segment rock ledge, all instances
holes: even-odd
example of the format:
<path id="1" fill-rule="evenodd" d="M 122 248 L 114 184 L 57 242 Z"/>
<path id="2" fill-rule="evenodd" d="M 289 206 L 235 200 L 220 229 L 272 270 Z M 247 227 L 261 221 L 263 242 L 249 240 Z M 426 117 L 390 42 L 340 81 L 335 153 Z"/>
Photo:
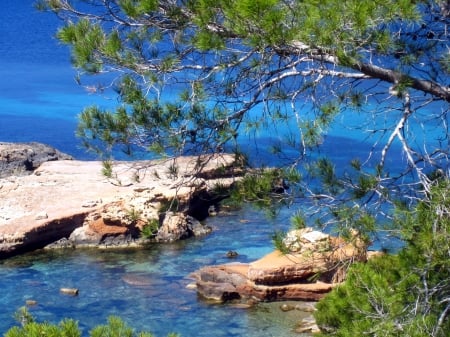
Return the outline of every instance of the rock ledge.
<path id="1" fill-rule="evenodd" d="M 367 259 L 366 248 L 356 237 L 349 242 L 307 228 L 290 232 L 287 237 L 296 237 L 297 251 L 284 254 L 276 250 L 258 260 L 248 264 L 236 263 L 204 267 L 197 271 L 193 276 L 196 281 L 196 288 L 200 296 L 206 299 L 220 302 L 235 301 L 246 303 L 250 303 L 262 301 L 288 301 L 292 300 L 311 301 L 317 301 L 343 281 L 349 264 L 358 261 L 363 261 Z"/>
<path id="2" fill-rule="evenodd" d="M 63 153 L 50 146 L 36 142 L 24 143 L 10 143 L 0 142 L 0 179 L 12 175 L 23 175 L 30 174 L 43 163 L 48 161 L 63 160 L 69 160 L 73 159 L 71 156 Z"/>
<path id="3" fill-rule="evenodd" d="M 234 156 L 224 154 L 219 156 L 197 157 L 182 157 L 168 160 L 131 162 L 116 162 L 109 178 L 102 175 L 102 163 L 97 161 L 86 161 L 64 160 L 45 162 L 29 176 L 10 176 L 0 180 L 0 258 L 43 247 L 56 242 L 55 247 L 90 246 L 106 247 L 122 245 L 139 245 L 146 242 L 140 238 L 141 231 L 144 227 L 151 224 L 154 231 L 150 237 L 159 241 L 171 241 L 200 233 L 208 232 L 194 219 L 202 207 L 206 209 L 215 201 L 210 191 L 219 183 L 223 186 L 230 186 L 234 180 L 233 168 L 235 163 Z M 160 208 L 166 204 L 175 205 L 179 222 L 184 223 L 184 230 L 174 229 L 173 215 L 164 217 Z M 202 165 L 202 173 L 196 172 L 200 161 Z M 200 206 L 197 199 L 201 199 L 205 202 Z M 195 198 L 200 193 L 203 198 Z M 172 168 L 177 167 L 176 174 Z M 210 194 L 211 199 L 205 199 Z"/>

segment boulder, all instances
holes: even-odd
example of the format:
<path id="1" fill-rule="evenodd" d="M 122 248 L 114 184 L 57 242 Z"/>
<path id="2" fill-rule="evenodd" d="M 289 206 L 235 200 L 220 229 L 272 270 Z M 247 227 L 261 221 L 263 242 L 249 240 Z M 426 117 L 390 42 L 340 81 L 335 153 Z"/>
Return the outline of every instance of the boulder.
<path id="1" fill-rule="evenodd" d="M 237 299 L 241 299 L 246 296 L 242 291 L 248 281 L 245 275 L 239 272 L 234 272 L 230 269 L 222 266 L 216 267 L 207 267 L 203 268 L 199 271 L 196 285 L 198 293 L 204 298 L 210 300 L 221 302 L 224 302 Z"/>
<path id="2" fill-rule="evenodd" d="M 48 161 L 63 160 L 72 160 L 71 156 L 63 153 L 50 146 L 36 142 L 24 143 L 10 143 L 0 142 L 0 179 L 12 175 L 23 175 L 30 174 L 43 163 Z"/>
<path id="3" fill-rule="evenodd" d="M 211 228 L 207 226 L 203 225 L 196 219 L 191 216 L 182 213 L 166 212 L 161 225 L 156 235 L 155 240 L 159 242 L 171 242 L 180 240 L 188 238 L 192 236 L 200 236 L 208 234 L 211 230 Z"/>
<path id="4" fill-rule="evenodd" d="M 285 301 L 290 300 L 317 301 L 345 279 L 345 272 L 349 264 L 358 261 L 364 261 L 368 258 L 357 239 L 347 242 L 340 238 L 332 237 L 326 234 L 308 229 L 288 233 L 287 238 L 296 237 L 295 251 L 285 254 L 276 250 L 253 262 L 244 264 L 234 263 L 205 267 L 193 274 L 196 281 L 196 288 L 200 296 L 204 298 L 223 302 L 231 300 L 237 300 L 244 303 L 251 301 Z M 288 239 L 288 243 L 292 244 L 294 240 Z"/>
<path id="5" fill-rule="evenodd" d="M 219 266 L 209 266 L 202 268 L 195 273 L 197 293 L 203 298 L 214 301 L 223 302 L 234 300 L 244 303 L 259 301 L 263 302 L 268 301 L 285 301 L 289 300 L 318 301 L 336 285 L 324 282 L 304 283 L 297 283 L 286 280 L 287 284 L 273 285 L 256 284 L 248 278 L 249 264 L 237 264 L 233 263 Z"/>

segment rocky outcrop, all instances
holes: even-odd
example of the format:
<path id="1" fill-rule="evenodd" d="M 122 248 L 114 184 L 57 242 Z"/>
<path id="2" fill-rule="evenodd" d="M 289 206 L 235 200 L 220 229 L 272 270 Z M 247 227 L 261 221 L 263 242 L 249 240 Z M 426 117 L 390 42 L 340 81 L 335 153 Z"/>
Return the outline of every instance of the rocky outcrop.
<path id="1" fill-rule="evenodd" d="M 161 225 L 155 236 L 155 240 L 159 242 L 171 242 L 176 241 L 187 238 L 193 236 L 202 236 L 207 234 L 211 231 L 211 227 L 201 224 L 198 220 L 191 216 L 182 213 L 166 212 Z"/>
<path id="2" fill-rule="evenodd" d="M 25 143 L 8 143 L 0 142 L 0 179 L 12 175 L 23 175 L 30 174 L 43 163 L 48 161 L 63 160 L 71 160 L 72 157 L 59 151 L 52 147 L 47 145 L 35 142 Z"/>
<path id="3" fill-rule="evenodd" d="M 114 163 L 112 172 L 108 172 L 108 177 L 102 174 L 102 162 L 62 161 L 53 161 L 44 163 L 30 176 L 10 176 L 0 180 L 0 257 L 5 257 L 25 251 L 44 247 L 50 244 L 54 247 L 92 246 L 99 247 L 138 245 L 145 244 L 150 240 L 171 241 L 207 232 L 207 229 L 190 217 L 190 207 L 192 198 L 200 192 L 204 196 L 209 194 L 214 198 L 212 191 L 215 185 L 230 186 L 235 178 L 229 178 L 231 169 L 235 163 L 234 156 L 223 155 L 204 157 L 184 157 L 169 160 Z M 149 224 L 153 226 L 148 237 L 143 238 L 140 233 Z M 174 219 L 178 219 L 181 229 L 174 229 Z M 203 176 L 198 175 L 198 164 L 201 163 Z M 208 210 L 211 200 L 205 200 L 204 208 Z M 194 207 L 199 208 L 198 201 Z M 175 213 L 168 213 L 164 216 L 168 210 Z"/>
<path id="4" fill-rule="evenodd" d="M 199 294 L 206 299 L 223 302 L 234 300 L 242 302 L 263 301 L 282 301 L 291 300 L 316 301 L 320 299 L 334 287 L 345 279 L 345 272 L 351 262 L 358 261 L 365 261 L 367 257 L 365 248 L 356 236 L 349 242 L 308 228 L 290 232 L 285 243 L 291 245 L 295 242 L 295 251 L 284 254 L 277 250 L 252 263 L 247 264 L 233 263 L 216 266 L 208 266 L 201 269 L 192 276 L 196 279 L 196 288 Z"/>

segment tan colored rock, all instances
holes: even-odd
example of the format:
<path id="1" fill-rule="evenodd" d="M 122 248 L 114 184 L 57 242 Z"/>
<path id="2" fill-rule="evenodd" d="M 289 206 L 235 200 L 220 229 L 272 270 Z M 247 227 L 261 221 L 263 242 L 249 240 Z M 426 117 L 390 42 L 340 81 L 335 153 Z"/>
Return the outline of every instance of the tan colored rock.
<path id="1" fill-rule="evenodd" d="M 228 264 L 224 265 L 203 267 L 196 274 L 196 288 L 198 293 L 204 298 L 211 300 L 222 302 L 233 300 L 238 300 L 245 303 L 250 300 L 265 301 L 285 301 L 289 300 L 318 301 L 336 285 L 334 284 L 322 282 L 306 283 L 301 283 L 291 282 L 287 278 L 286 284 L 280 285 L 271 285 L 257 284 L 249 279 L 245 272 L 249 270 L 249 264 Z"/>
<path id="2" fill-rule="evenodd" d="M 97 219 L 102 217 L 104 225 L 119 226 L 130 225 L 130 211 L 138 214 L 143 222 L 158 217 L 158 209 L 162 201 L 177 197 L 181 205 L 187 202 L 198 185 L 207 189 L 219 182 L 225 186 L 233 183 L 233 178 L 226 177 L 224 168 L 230 167 L 234 162 L 234 156 L 228 155 L 210 156 L 204 163 L 202 175 L 196 176 L 195 171 L 199 157 L 182 157 L 175 160 L 128 162 L 116 162 L 110 179 L 102 175 L 102 163 L 97 161 L 53 161 L 44 163 L 31 175 L 18 177 L 10 176 L 0 180 L 0 252 L 0 258 L 37 248 L 41 248 L 50 243 L 70 236 L 77 229 L 77 235 L 87 235 L 80 232 L 87 230 L 90 234 L 104 231 L 105 227 L 101 226 Z M 170 173 L 174 164 L 177 168 L 177 176 Z M 35 217 L 44 210 L 48 217 Z M 94 222 L 91 229 L 90 220 Z M 115 227 L 107 227 L 115 231 Z"/>
<path id="3" fill-rule="evenodd" d="M 291 282 L 308 282 L 319 279 L 328 282 L 341 282 L 345 277 L 345 272 L 349 263 L 356 261 L 367 261 L 366 247 L 356 236 L 349 243 L 341 238 L 334 237 L 309 229 L 299 230 L 288 233 L 289 242 L 292 246 L 294 242 L 292 238 L 296 238 L 295 251 L 287 254 L 275 251 L 250 264 L 248 274 L 249 279 L 257 284 L 264 284 L 268 285 L 285 284 L 287 279 Z"/>
<path id="4" fill-rule="evenodd" d="M 277 250 L 250 264 L 248 274 L 249 279 L 257 284 L 273 285 L 286 283 L 286 279 L 292 282 L 296 282 L 301 280 L 305 280 L 318 273 L 326 270 L 326 262 L 322 255 L 311 253 L 304 257 L 299 255 L 289 254 L 284 254 Z"/>
<path id="5" fill-rule="evenodd" d="M 249 295 L 261 301 L 287 301 L 291 300 L 304 301 L 318 301 L 331 291 L 336 284 L 332 284 L 323 282 L 316 282 L 312 283 L 294 283 L 290 284 L 273 286 L 261 285 L 257 285 L 250 288 L 247 292 Z"/>
<path id="6" fill-rule="evenodd" d="M 237 300 L 245 303 L 250 300 L 267 301 L 285 301 L 290 300 L 317 301 L 345 279 L 347 269 L 350 263 L 357 261 L 364 261 L 367 257 L 356 237 L 353 243 L 348 243 L 343 240 L 310 230 L 305 230 L 291 234 L 300 238 L 299 252 L 284 254 L 277 250 L 270 253 L 260 259 L 248 264 L 235 263 L 215 266 L 204 267 L 195 274 L 197 290 L 201 296 L 218 301 Z"/>

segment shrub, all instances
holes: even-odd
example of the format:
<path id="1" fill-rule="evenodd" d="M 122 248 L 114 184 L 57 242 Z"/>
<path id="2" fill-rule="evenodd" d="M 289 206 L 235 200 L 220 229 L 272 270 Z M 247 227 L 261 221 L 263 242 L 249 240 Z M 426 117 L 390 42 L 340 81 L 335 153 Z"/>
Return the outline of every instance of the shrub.
<path id="1" fill-rule="evenodd" d="M 59 336 L 68 337 L 81 337 L 81 330 L 79 329 L 78 322 L 71 319 L 64 319 L 58 324 L 52 324 L 47 322 L 37 323 L 24 306 L 15 314 L 16 318 L 21 324 L 21 326 L 16 326 L 9 329 L 4 335 L 6 337 L 55 337 Z M 110 316 L 108 319 L 107 324 L 94 327 L 89 334 L 90 337 L 153 337 L 154 335 L 149 332 L 136 332 L 130 327 L 120 318 L 116 316 Z M 178 337 L 179 335 L 171 332 L 167 337 Z"/>

